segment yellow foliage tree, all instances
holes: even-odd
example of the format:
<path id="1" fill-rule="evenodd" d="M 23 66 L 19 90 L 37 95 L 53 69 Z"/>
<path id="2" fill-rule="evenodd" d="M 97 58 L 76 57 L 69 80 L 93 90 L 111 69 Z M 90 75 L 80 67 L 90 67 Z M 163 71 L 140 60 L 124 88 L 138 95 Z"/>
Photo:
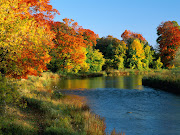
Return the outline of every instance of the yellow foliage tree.
<path id="1" fill-rule="evenodd" d="M 6 70 L 5 72 L 6 76 L 17 78 L 22 78 L 20 77 L 26 78 L 28 74 L 33 75 L 37 75 L 44 70 L 46 70 L 46 62 L 47 64 L 50 60 L 50 56 L 48 54 L 49 49 L 54 45 L 52 41 L 53 37 L 53 33 L 48 31 L 47 31 L 45 25 L 44 27 L 32 17 L 28 17 L 23 16 L 22 18 L 23 13 L 29 12 L 28 11 L 30 7 L 26 4 L 19 4 L 19 0 L 1 0 L 0 3 L 0 56 L 1 54 L 0 63 L 1 61 L 0 69 Z M 16 9 L 21 9 L 21 13 L 19 10 Z"/>
<path id="2" fill-rule="evenodd" d="M 139 58 L 144 59 L 145 57 L 144 53 L 143 44 L 141 44 L 139 40 L 138 41 L 137 39 L 133 41 L 131 45 L 132 49 L 136 52 L 136 56 Z"/>
<path id="3" fill-rule="evenodd" d="M 145 55 L 143 47 L 143 44 L 139 42 L 141 41 L 137 40 L 139 39 L 135 39 L 130 45 L 128 49 L 130 51 L 128 52 L 129 56 L 128 61 L 130 65 L 130 68 L 133 68 L 131 69 L 136 68 L 140 69 L 144 66 L 141 65 L 143 65 L 142 60 L 145 59 Z"/>

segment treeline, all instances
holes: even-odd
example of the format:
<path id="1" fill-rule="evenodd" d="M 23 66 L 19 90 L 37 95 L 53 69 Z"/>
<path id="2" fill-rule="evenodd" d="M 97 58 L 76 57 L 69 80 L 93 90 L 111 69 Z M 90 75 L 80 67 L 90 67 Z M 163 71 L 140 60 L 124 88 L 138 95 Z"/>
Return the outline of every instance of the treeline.
<path id="1" fill-rule="evenodd" d="M 156 69 L 165 68 L 171 68 L 178 67 L 178 49 L 180 45 L 180 28 L 176 21 L 168 21 L 163 23 L 157 27 L 157 32 L 158 36 L 157 42 L 159 45 L 157 50 L 154 49 L 141 34 L 135 33 L 128 30 L 124 31 L 121 36 L 122 40 L 116 38 L 110 35 L 106 37 L 99 38 L 97 34 L 92 31 L 88 29 L 84 29 L 71 19 L 67 19 L 63 19 L 63 22 L 55 22 L 51 25 L 51 29 L 57 34 L 53 40 L 55 44 L 55 48 L 51 49 L 50 54 L 52 57 L 50 64 L 48 64 L 48 68 L 52 71 L 62 73 L 94 72 L 98 72 L 102 70 L 116 69 L 118 70 L 126 68 L 136 69 L 143 70 L 147 70 L 150 68 Z"/>
<path id="2" fill-rule="evenodd" d="M 111 68 L 120 70 L 126 68 L 137 69 L 141 70 L 142 69 L 157 68 L 161 68 L 162 66 L 162 62 L 161 64 L 160 59 L 155 52 L 155 51 L 152 46 L 150 46 L 146 40 L 145 40 L 141 34 L 134 33 L 130 31 L 125 30 L 125 31 L 121 36 L 123 40 L 120 40 L 111 36 L 104 37 L 97 40 L 98 41 L 96 47 L 98 49 L 102 52 L 106 60 L 103 69 L 111 69 Z"/>
<path id="3" fill-rule="evenodd" d="M 124 31 L 121 36 L 122 40 L 116 38 L 110 35 L 106 37 L 99 38 L 94 32 L 88 29 L 82 29 L 76 22 L 72 24 L 73 20 L 66 19 L 62 20 L 65 22 L 55 22 L 52 26 L 52 31 L 56 32 L 56 36 L 54 42 L 56 46 L 51 52 L 52 59 L 48 67 L 51 71 L 55 72 L 66 73 L 71 72 L 75 73 L 80 72 L 97 72 L 103 70 L 116 69 L 118 70 L 126 68 L 136 69 L 143 70 L 147 70 L 150 68 L 156 69 L 165 68 L 169 68 L 178 67 L 178 48 L 180 44 L 180 28 L 176 21 L 168 21 L 158 26 L 157 31 L 158 36 L 157 42 L 159 45 L 157 50 L 154 49 L 141 34 L 135 33 L 128 30 Z"/>
<path id="4" fill-rule="evenodd" d="M 176 21 L 168 21 L 161 24 L 157 27 L 157 31 L 158 37 L 157 42 L 159 45 L 159 50 L 157 51 L 151 46 L 141 34 L 136 33 L 126 30 L 121 34 L 122 40 L 116 38 L 110 35 L 106 37 L 99 38 L 92 30 L 85 29 L 77 24 L 74 20 L 65 18 L 62 23 L 53 21 L 53 16 L 60 13 L 50 5 L 48 0 L 42 0 L 40 1 L 36 0 L 32 1 L 26 0 L 2 0 L 0 4 L 1 17 L 0 20 L 0 32 L 0 71 L 4 76 L 16 78 L 27 78 L 27 75 L 38 75 L 42 72 L 49 69 L 53 72 L 65 73 L 92 72 L 98 72 L 102 70 L 130 68 L 133 69 L 145 70 L 151 68 L 158 69 L 162 67 L 171 67 L 169 68 L 177 67 L 179 62 L 178 49 L 180 45 L 180 27 Z"/>

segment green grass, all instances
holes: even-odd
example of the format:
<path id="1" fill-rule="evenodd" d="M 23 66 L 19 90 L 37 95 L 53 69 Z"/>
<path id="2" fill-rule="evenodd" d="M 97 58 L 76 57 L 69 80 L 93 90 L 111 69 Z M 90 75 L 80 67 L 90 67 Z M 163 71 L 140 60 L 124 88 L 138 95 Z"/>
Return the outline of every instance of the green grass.
<path id="1" fill-rule="evenodd" d="M 152 72 L 147 76 L 144 77 L 142 81 L 143 85 L 146 85 L 151 87 L 156 88 L 170 92 L 177 94 L 180 94 L 180 71 L 178 70 L 157 70 L 153 72 Z"/>
<path id="2" fill-rule="evenodd" d="M 51 89 L 51 85 L 55 85 L 59 80 L 59 76 L 51 73 L 43 73 L 41 77 L 29 76 L 29 79 L 25 80 L 20 80 L 16 82 L 19 88 L 18 90 L 21 96 L 21 102 L 22 106 L 15 106 L 7 103 L 6 109 L 6 113 L 4 116 L 0 116 L 0 134 L 10 134 L 25 135 L 23 134 L 30 135 L 35 135 L 40 134 L 51 135 L 49 134 L 60 135 L 105 135 L 105 125 L 104 120 L 97 115 L 91 113 L 89 108 L 84 101 L 86 100 L 82 97 L 73 95 L 64 95 L 56 91 Z M 112 133 L 114 134 L 114 130 Z"/>

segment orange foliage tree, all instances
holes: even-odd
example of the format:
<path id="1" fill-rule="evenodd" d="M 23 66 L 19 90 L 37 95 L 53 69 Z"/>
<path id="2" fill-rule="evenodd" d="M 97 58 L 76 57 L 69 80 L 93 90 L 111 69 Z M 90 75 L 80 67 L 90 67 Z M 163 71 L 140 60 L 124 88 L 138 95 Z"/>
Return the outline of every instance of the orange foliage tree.
<path id="1" fill-rule="evenodd" d="M 133 41 L 135 39 L 139 39 L 140 42 L 144 44 L 144 43 L 148 42 L 146 40 L 142 35 L 142 34 L 135 33 L 130 31 L 131 30 L 125 30 L 122 34 L 121 36 L 124 42 L 125 41 L 128 45 L 128 43 Z"/>
<path id="2" fill-rule="evenodd" d="M 2 0 L 0 3 L 0 32 L 1 30 L 0 37 L 0 53 L 1 57 L 0 60 L 1 64 L 0 66 L 1 72 L 7 76 L 17 78 L 27 78 L 27 74 L 33 75 L 37 75 L 44 70 L 46 70 L 46 63 L 50 62 L 50 57 L 48 53 L 50 48 L 52 48 L 54 44 L 52 41 L 54 34 L 48 27 L 49 23 L 53 17 L 54 13 L 59 13 L 53 9 L 51 5 L 49 5 L 49 0 L 40 0 L 42 1 L 36 0 Z"/>
<path id="3" fill-rule="evenodd" d="M 81 67 L 85 61 L 86 59 L 86 44 L 83 37 L 83 28 L 79 26 L 78 26 L 77 22 L 73 22 L 74 20 L 65 18 L 65 19 L 62 20 L 65 22 L 54 22 L 51 26 L 52 32 L 53 30 L 56 34 L 55 39 L 54 37 L 55 48 L 51 51 L 51 55 L 54 56 L 54 61 L 51 61 L 51 65 L 55 64 L 55 61 L 58 65 L 55 70 L 54 68 L 54 71 L 59 70 L 65 70 L 66 72 L 70 72 L 72 71 L 77 72 Z M 58 62 L 55 60 L 59 60 Z"/>
<path id="4" fill-rule="evenodd" d="M 95 47 L 97 43 L 96 40 L 96 39 L 100 37 L 91 30 L 87 29 L 83 29 L 83 37 L 87 46 L 91 46 Z"/>
<path id="5" fill-rule="evenodd" d="M 161 23 L 157 28 L 157 35 L 159 36 L 157 40 L 157 43 L 159 43 L 160 52 L 161 58 L 162 56 L 162 61 L 166 67 L 170 66 L 170 62 L 175 58 L 176 50 L 177 52 L 178 47 L 180 47 L 180 29 L 178 24 L 176 23 L 178 22 L 172 21 L 166 21 L 168 22 Z"/>

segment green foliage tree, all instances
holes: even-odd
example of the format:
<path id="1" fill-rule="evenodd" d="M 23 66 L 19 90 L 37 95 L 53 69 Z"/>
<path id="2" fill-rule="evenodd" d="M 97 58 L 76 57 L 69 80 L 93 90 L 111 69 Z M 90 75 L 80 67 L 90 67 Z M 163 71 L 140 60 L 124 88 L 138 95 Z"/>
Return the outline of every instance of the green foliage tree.
<path id="1" fill-rule="evenodd" d="M 144 45 L 144 46 L 145 60 L 144 58 L 143 63 L 145 63 L 145 64 L 144 68 L 147 69 L 150 67 L 152 67 L 154 58 L 155 56 L 154 57 L 155 53 L 155 52 L 152 46 L 151 47 L 148 43 Z"/>
<path id="2" fill-rule="evenodd" d="M 97 72 L 102 71 L 102 67 L 105 62 L 105 60 L 101 52 L 99 52 L 99 50 L 91 48 L 93 47 L 88 47 L 87 50 L 87 58 L 86 62 L 88 63 L 90 68 L 89 69 L 90 72 Z"/>
<path id="3" fill-rule="evenodd" d="M 104 66 L 103 65 L 103 69 L 108 68 L 120 69 L 124 68 L 124 58 L 126 53 L 126 49 L 127 49 L 126 45 L 124 41 L 120 41 L 119 39 L 115 38 L 114 37 L 109 35 L 110 36 L 99 38 L 101 39 L 97 39 L 97 42 L 96 49 L 99 49 L 103 54 L 105 59 L 107 59 Z M 111 60 L 108 60 L 109 59 Z M 106 65 L 107 64 L 109 65 Z"/>
<path id="4" fill-rule="evenodd" d="M 155 69 L 161 69 L 161 68 L 163 65 L 162 61 L 161 63 L 161 58 L 159 57 L 155 62 L 154 60 L 153 67 Z"/>
<path id="5" fill-rule="evenodd" d="M 114 60 L 112 59 L 105 59 L 105 62 L 102 68 L 103 70 L 108 71 L 114 69 Z"/>
<path id="6" fill-rule="evenodd" d="M 180 68 L 180 46 L 176 52 L 176 55 L 173 61 L 172 60 L 172 65 L 176 66 L 174 67 L 178 69 Z"/>
<path id="7" fill-rule="evenodd" d="M 124 69 L 124 58 L 121 56 L 115 55 L 114 63 L 115 69 L 121 70 L 119 69 Z"/>

